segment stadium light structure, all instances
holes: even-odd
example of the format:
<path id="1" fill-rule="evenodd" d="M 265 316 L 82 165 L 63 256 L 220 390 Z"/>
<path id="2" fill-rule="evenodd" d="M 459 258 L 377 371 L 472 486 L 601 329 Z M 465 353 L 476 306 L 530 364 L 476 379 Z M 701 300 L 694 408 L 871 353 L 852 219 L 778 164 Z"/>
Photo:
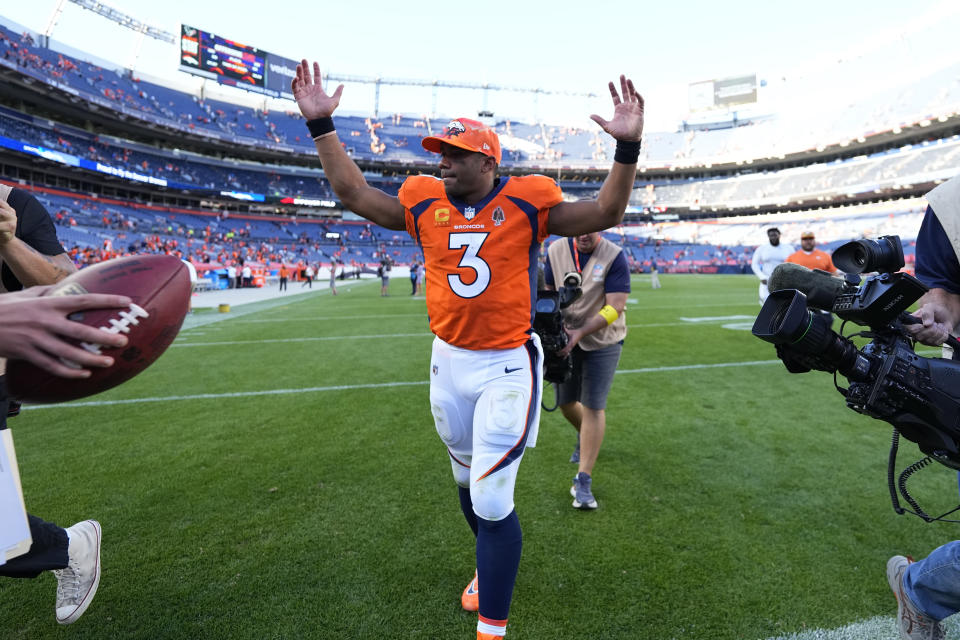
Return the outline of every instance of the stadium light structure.
<path id="1" fill-rule="evenodd" d="M 68 0 L 72 3 L 98 14 L 127 28 L 146 36 L 172 44 L 177 44 L 177 40 L 174 35 L 155 26 L 144 23 L 105 4 L 94 0 Z M 65 0 L 60 0 L 58 10 L 54 10 L 58 16 L 61 10 Z M 47 31 L 51 31 L 55 20 L 52 21 Z"/>
<path id="2" fill-rule="evenodd" d="M 174 45 L 177 43 L 176 36 L 160 28 L 140 21 L 109 6 L 95 0 L 69 0 L 70 2 L 95 13 L 139 34 L 127 65 L 128 69 L 133 69 L 142 47 L 143 41 L 146 36 Z M 59 0 L 56 5 L 47 26 L 44 37 L 48 42 L 65 5 L 68 0 Z"/>

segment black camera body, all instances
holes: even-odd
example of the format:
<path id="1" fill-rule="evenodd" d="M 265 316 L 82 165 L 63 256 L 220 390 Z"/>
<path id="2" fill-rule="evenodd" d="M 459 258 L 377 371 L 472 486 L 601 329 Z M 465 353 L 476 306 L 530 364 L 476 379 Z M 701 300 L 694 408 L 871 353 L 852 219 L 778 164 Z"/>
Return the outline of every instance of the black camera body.
<path id="1" fill-rule="evenodd" d="M 580 298 L 582 294 L 580 273 L 571 272 L 564 275 L 563 284 L 557 291 L 539 290 L 535 308 L 533 328 L 540 338 L 544 353 L 544 379 L 555 384 L 565 383 L 570 378 L 573 368 L 572 358 L 568 355 L 562 358 L 557 353 L 567 346 L 569 338 L 563 326 L 562 310 Z"/>
<path id="2" fill-rule="evenodd" d="M 814 369 L 844 375 L 850 384 L 848 389 L 837 388 L 846 398 L 847 406 L 860 413 L 886 421 L 933 459 L 949 467 L 960 470 L 960 363 L 956 359 L 960 354 L 955 351 L 954 360 L 921 357 L 914 352 L 912 340 L 902 326 L 916 319 L 903 312 L 927 291 L 927 287 L 914 277 L 897 271 L 904 265 L 901 243 L 896 235 L 873 240 L 860 240 L 841 246 L 834 254 L 834 264 L 848 273 L 880 272 L 865 279 L 862 285 L 842 284 L 831 300 L 818 297 L 817 306 L 808 305 L 807 295 L 793 288 L 771 292 L 752 329 L 753 335 L 776 345 L 778 355 L 791 373 L 802 373 Z M 824 314 L 809 310 L 824 306 L 843 320 L 870 327 L 861 334 L 873 340 L 861 350 L 848 338 L 834 332 Z"/>

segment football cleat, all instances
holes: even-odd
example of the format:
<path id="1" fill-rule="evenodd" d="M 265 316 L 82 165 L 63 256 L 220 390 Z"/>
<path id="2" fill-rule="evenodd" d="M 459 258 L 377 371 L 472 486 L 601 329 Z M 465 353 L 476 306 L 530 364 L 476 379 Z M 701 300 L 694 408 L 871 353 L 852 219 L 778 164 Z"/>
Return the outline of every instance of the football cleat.
<path id="1" fill-rule="evenodd" d="M 479 608 L 479 597 L 477 573 L 475 573 L 474 577 L 464 590 L 461 597 L 462 608 L 467 611 L 476 612 Z"/>

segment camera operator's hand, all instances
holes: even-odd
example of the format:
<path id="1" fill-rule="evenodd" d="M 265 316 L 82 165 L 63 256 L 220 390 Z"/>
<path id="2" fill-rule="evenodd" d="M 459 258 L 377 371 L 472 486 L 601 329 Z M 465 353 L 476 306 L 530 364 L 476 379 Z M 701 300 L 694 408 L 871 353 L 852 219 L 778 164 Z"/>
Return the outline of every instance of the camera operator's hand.
<path id="1" fill-rule="evenodd" d="M 562 358 L 568 356 L 572 350 L 579 342 L 587 332 L 583 328 L 577 329 L 570 329 L 565 326 L 564 331 L 568 337 L 568 343 L 564 348 L 557 352 L 557 355 Z"/>
<path id="2" fill-rule="evenodd" d="M 905 330 L 921 343 L 931 346 L 940 346 L 947 340 L 960 318 L 960 295 L 950 293 L 942 289 L 930 289 L 920 301 L 922 305 L 913 315 L 921 320 L 921 324 L 905 325 Z"/>

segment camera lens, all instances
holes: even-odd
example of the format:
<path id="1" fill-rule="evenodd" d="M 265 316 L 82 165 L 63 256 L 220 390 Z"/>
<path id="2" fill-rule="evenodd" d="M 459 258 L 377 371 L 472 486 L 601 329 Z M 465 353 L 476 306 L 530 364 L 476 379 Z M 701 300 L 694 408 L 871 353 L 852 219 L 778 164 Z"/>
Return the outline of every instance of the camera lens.
<path id="1" fill-rule="evenodd" d="M 898 236 L 882 236 L 875 241 L 867 239 L 849 242 L 837 248 L 834 252 L 832 258 L 835 265 L 838 269 L 847 273 L 861 273 L 870 272 L 893 273 L 902 268 L 904 264 L 902 245 Z"/>

